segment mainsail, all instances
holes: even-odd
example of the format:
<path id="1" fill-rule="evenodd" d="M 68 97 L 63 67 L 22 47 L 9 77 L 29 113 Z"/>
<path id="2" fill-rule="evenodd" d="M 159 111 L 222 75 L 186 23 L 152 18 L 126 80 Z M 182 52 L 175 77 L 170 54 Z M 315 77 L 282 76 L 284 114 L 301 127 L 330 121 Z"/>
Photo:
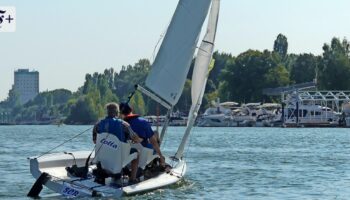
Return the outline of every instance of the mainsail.
<path id="1" fill-rule="evenodd" d="M 177 158 L 181 158 L 183 154 L 185 145 L 188 139 L 191 130 L 194 124 L 196 118 L 198 114 L 198 111 L 200 107 L 204 93 L 207 80 L 209 73 L 209 68 L 213 52 L 215 39 L 220 6 L 220 0 L 213 0 L 210 13 L 207 30 L 206 34 L 201 43 L 200 47 L 198 51 L 194 69 L 192 77 L 192 86 L 191 90 L 192 100 L 192 105 L 188 117 L 188 121 L 185 133 L 181 143 L 175 156 Z"/>
<path id="2" fill-rule="evenodd" d="M 167 32 L 153 64 L 151 71 L 148 76 L 145 84 L 147 88 L 167 102 L 172 106 L 176 104 L 181 96 L 184 85 L 198 40 L 199 35 L 210 6 L 211 0 L 180 0 L 177 6 L 175 13 L 169 26 Z"/>

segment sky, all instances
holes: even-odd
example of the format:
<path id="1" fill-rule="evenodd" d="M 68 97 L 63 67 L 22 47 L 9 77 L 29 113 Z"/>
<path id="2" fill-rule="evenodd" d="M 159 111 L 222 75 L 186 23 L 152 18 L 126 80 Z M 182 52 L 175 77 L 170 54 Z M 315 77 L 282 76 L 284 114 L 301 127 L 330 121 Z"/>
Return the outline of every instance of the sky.
<path id="1" fill-rule="evenodd" d="M 83 84 L 86 73 L 103 72 L 105 68 L 113 68 L 118 72 L 123 65 L 135 64 L 140 58 L 152 59 L 155 46 L 167 28 L 177 4 L 178 0 L 106 0 L 102 1 L 94 0 L 58 0 L 54 1 L 40 0 L 0 0 L 0 6 L 16 6 L 16 33 L 0 33 L 0 101 L 5 99 L 13 82 L 14 70 L 21 68 L 36 69 L 40 74 L 40 91 L 64 88 L 74 91 Z M 271 50 L 276 36 L 281 33 L 287 36 L 289 45 L 288 53 L 305 53 L 322 54 L 322 47 L 324 43 L 329 43 L 333 37 L 349 38 L 350 0 L 221 0 L 221 8 L 215 49 L 236 55 L 250 49 L 262 50 L 267 49 Z"/>

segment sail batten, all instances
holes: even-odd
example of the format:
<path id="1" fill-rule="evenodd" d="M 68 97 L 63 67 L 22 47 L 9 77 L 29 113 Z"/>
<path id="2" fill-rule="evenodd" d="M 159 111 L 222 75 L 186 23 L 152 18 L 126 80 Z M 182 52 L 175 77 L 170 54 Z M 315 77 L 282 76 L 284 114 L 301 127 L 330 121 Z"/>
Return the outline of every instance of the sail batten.
<path id="1" fill-rule="evenodd" d="M 146 87 L 170 104 L 175 105 L 181 96 L 184 85 L 196 47 L 201 29 L 208 12 L 210 6 L 211 0 L 180 0 L 162 43 L 156 57 L 151 70 L 146 80 Z"/>

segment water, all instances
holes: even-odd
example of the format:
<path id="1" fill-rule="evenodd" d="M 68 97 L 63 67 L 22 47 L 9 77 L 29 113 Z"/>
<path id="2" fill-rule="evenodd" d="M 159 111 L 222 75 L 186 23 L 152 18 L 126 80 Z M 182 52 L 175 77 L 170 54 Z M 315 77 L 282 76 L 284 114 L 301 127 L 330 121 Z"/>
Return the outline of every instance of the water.
<path id="1" fill-rule="evenodd" d="M 188 163 L 188 170 L 185 180 L 174 186 L 135 196 L 124 198 L 128 199 L 244 199 L 350 199 L 350 129 L 315 129 L 247 128 L 195 128 L 190 140 L 191 146 L 187 148 L 186 155 Z M 0 171 L 1 175 L 0 184 L 0 199 L 28 199 L 26 195 L 35 180 L 30 173 L 27 157 L 40 154 L 55 146 L 66 139 L 89 128 L 89 126 L 0 126 Z M 174 153 L 184 131 L 184 127 L 171 127 L 166 137 L 164 152 L 168 154 Z M 90 131 L 57 150 L 88 150 L 93 148 Z M 45 199 L 63 199 L 62 197 L 52 196 L 52 192 L 46 189 L 42 193 Z"/>

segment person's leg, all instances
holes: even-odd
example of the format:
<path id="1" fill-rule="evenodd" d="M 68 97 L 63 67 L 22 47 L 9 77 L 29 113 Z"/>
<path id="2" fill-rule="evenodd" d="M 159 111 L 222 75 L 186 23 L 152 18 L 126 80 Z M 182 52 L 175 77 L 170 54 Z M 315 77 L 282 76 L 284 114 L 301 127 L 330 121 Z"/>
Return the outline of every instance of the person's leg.
<path id="1" fill-rule="evenodd" d="M 138 168 L 139 160 L 139 152 L 137 158 L 132 161 L 131 164 L 131 175 L 129 181 L 136 181 L 136 177 Z"/>

